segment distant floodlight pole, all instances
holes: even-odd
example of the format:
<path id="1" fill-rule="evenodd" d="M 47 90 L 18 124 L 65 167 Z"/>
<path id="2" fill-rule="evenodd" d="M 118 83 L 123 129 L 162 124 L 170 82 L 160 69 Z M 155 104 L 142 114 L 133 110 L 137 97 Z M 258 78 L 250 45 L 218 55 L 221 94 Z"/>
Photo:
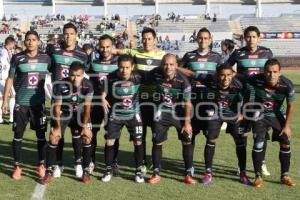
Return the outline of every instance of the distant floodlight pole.
<path id="1" fill-rule="evenodd" d="M 159 14 L 159 0 L 155 0 L 155 13 L 156 15 Z"/>
<path id="2" fill-rule="evenodd" d="M 261 18 L 262 16 L 262 9 L 261 0 L 257 0 L 256 9 L 256 17 Z"/>
<path id="3" fill-rule="evenodd" d="M 3 0 L 0 0 L 0 16 L 1 20 L 0 18 L 1 21 L 4 15 L 4 4 Z"/>
<path id="4" fill-rule="evenodd" d="M 55 0 L 52 0 L 52 14 L 54 15 L 56 12 L 56 4 Z"/>
<path id="5" fill-rule="evenodd" d="M 103 4 L 104 2 L 104 17 L 108 16 L 107 15 L 107 0 L 104 0 Z"/>
<path id="6" fill-rule="evenodd" d="M 210 15 L 210 0 L 206 0 L 206 6 L 205 15 L 208 15 L 206 14 Z"/>

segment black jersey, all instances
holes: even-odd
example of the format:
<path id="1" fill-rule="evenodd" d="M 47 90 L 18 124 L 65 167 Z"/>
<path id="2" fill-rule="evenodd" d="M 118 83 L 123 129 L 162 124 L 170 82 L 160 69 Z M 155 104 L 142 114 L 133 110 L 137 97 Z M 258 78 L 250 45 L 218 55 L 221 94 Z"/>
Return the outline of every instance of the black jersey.
<path id="1" fill-rule="evenodd" d="M 49 69 L 51 65 L 51 61 L 50 57 L 46 54 L 38 53 L 38 55 L 34 57 L 29 57 L 24 50 L 23 52 L 17 54 L 12 57 L 10 70 L 9 73 L 9 77 L 14 77 L 14 88 L 16 92 L 16 104 L 27 106 L 31 106 L 44 104 L 45 100 L 45 93 L 44 88 L 45 76 L 49 73 Z"/>
<path id="2" fill-rule="evenodd" d="M 91 62 L 89 66 L 88 74 L 92 83 L 94 87 L 95 92 L 94 95 L 95 100 L 98 99 L 99 101 L 100 97 L 100 93 L 101 89 L 100 87 L 101 85 L 101 81 L 103 81 L 106 79 L 108 74 L 118 69 L 117 63 L 118 61 L 118 56 L 113 56 L 111 60 L 105 61 L 104 62 L 103 58 L 99 57 Z"/>
<path id="3" fill-rule="evenodd" d="M 268 48 L 260 46 L 259 45 L 257 49 L 255 52 L 251 53 L 246 46 L 240 49 L 235 50 L 227 61 L 227 63 L 233 66 L 236 62 L 237 66 L 237 73 L 242 74 L 248 76 L 255 74 L 263 73 L 264 67 L 265 64 L 267 60 L 272 58 L 274 56 L 273 55 L 272 51 Z"/>
<path id="4" fill-rule="evenodd" d="M 242 104 L 245 96 L 246 96 L 248 92 L 246 85 L 242 83 L 239 79 L 234 77 L 231 82 L 229 86 L 225 89 L 221 88 L 218 83 L 217 74 L 201 74 L 197 76 L 196 75 L 195 79 L 198 80 L 207 87 L 208 93 L 208 97 L 206 98 L 210 101 L 207 102 L 213 103 L 218 109 L 218 114 L 223 116 L 227 116 L 229 117 L 234 116 L 242 110 Z M 207 109 L 209 109 L 213 108 L 212 106 L 208 106 Z"/>
<path id="5" fill-rule="evenodd" d="M 69 75 L 69 68 L 71 64 L 75 61 L 78 61 L 85 65 L 85 70 L 87 70 L 88 66 L 87 67 L 88 58 L 87 54 L 78 46 L 76 46 L 74 50 L 69 50 L 71 51 L 64 50 L 63 46 L 61 45 L 54 45 L 50 44 L 48 48 L 47 53 L 51 56 L 52 60 L 51 72 L 52 74 L 52 80 L 53 82 L 59 80 L 61 80 L 68 77 Z"/>
<path id="6" fill-rule="evenodd" d="M 295 100 L 295 92 L 294 87 L 292 82 L 284 76 L 283 75 L 279 78 L 278 82 L 275 86 L 271 87 L 266 83 L 264 74 L 259 74 L 253 76 L 248 79 L 248 83 L 254 88 L 255 94 L 254 102 L 261 103 L 263 104 L 264 110 L 264 115 L 269 116 L 275 116 L 278 114 L 282 113 L 282 107 L 286 98 L 286 101 L 291 102 Z"/>
<path id="7" fill-rule="evenodd" d="M 80 85 L 77 89 L 73 87 L 69 79 L 70 78 L 66 78 L 62 80 L 53 85 L 53 98 L 56 100 L 62 100 L 62 107 L 61 109 L 64 115 L 73 112 L 82 112 L 83 110 L 83 104 L 85 100 L 85 98 L 92 98 L 94 91 L 92 83 L 87 79 L 85 78 L 84 77 Z"/>

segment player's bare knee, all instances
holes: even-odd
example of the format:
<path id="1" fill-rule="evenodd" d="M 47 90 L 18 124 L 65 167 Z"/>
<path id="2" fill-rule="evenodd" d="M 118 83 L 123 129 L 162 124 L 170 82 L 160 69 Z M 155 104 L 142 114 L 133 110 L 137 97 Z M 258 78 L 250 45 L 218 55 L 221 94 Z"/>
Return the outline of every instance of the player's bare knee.
<path id="1" fill-rule="evenodd" d="M 107 139 L 106 141 L 106 145 L 109 146 L 113 146 L 115 142 L 115 139 Z"/>
<path id="2" fill-rule="evenodd" d="M 258 153 L 263 151 L 264 141 L 256 141 L 255 143 L 254 141 L 253 150 L 254 152 L 258 152 Z"/>
<path id="3" fill-rule="evenodd" d="M 82 143 L 85 144 L 90 144 L 92 139 L 92 136 L 90 135 L 83 135 L 82 138 Z"/>
<path id="4" fill-rule="evenodd" d="M 133 141 L 134 145 L 138 146 L 141 145 L 142 145 L 142 140 L 135 140 Z"/>
<path id="5" fill-rule="evenodd" d="M 286 149 L 290 148 L 290 145 L 281 143 L 280 146 L 281 148 L 285 148 Z"/>
<path id="6" fill-rule="evenodd" d="M 190 145 L 192 143 L 190 142 L 183 142 L 182 140 L 182 144 L 185 145 Z"/>
<path id="7" fill-rule="evenodd" d="M 50 134 L 49 139 L 51 144 L 56 145 L 58 145 L 60 138 L 61 140 L 61 135 L 58 135 Z"/>
<path id="8" fill-rule="evenodd" d="M 208 142 L 214 144 L 216 144 L 217 140 L 217 138 L 213 139 L 209 139 Z"/>

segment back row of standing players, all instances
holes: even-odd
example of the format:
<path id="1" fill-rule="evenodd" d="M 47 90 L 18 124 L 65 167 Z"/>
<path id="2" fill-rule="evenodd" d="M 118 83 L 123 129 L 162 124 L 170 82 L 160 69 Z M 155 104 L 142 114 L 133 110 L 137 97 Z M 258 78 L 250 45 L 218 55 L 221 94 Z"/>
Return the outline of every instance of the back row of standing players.
<path id="1" fill-rule="evenodd" d="M 275 85 L 269 84 L 272 80 L 267 79 L 267 72 L 280 74 L 280 63 L 272 58 L 272 50 L 258 45 L 260 33 L 256 27 L 249 26 L 244 33 L 247 46 L 233 52 L 226 64 L 221 65 L 222 59 L 219 54 L 208 49 L 212 40 L 210 31 L 205 28 L 200 29 L 197 35 L 198 49 L 185 54 L 179 65 L 192 71 L 176 70 L 178 64 L 175 57 L 156 48 L 156 32 L 151 29 L 144 29 L 142 33 L 143 49 L 113 49 L 113 39 L 109 36 L 105 35 L 100 38 L 95 60 L 89 61 L 86 54 L 76 44 L 77 28 L 72 24 L 65 24 L 64 29 L 64 44 L 49 46 L 46 54 L 38 53 L 39 37 L 35 31 L 29 31 L 25 37 L 26 50 L 13 56 L 8 77 L 5 85 L 2 110 L 7 113 L 9 93 L 13 85 L 16 92 L 16 104 L 14 108 L 13 138 L 14 170 L 12 176 L 16 181 L 21 178 L 22 168 L 20 164 L 22 140 L 25 128 L 29 120 L 32 129 L 36 131 L 39 163 L 37 169 L 38 174 L 42 179 L 42 183 L 47 185 L 53 177 L 59 177 L 63 169 L 62 155 L 64 143 L 64 131 L 68 125 L 71 129 L 74 152 L 76 176 L 81 178 L 85 184 L 90 180 L 89 176 L 95 165 L 96 137 L 106 113 L 109 113 L 106 131 L 105 158 L 107 169 L 102 178 L 104 182 L 110 181 L 113 175 L 119 175 L 117 160 L 120 132 L 123 126 L 127 127 L 133 142 L 136 168 L 135 182 L 144 182 L 144 175 L 146 171 L 146 138 L 147 126 L 152 127 L 153 145 L 152 152 L 153 174 L 148 182 L 154 184 L 160 181 L 162 145 L 167 139 L 168 128 L 174 125 L 182 142 L 182 151 L 185 167 L 184 183 L 195 184 L 193 162 L 193 157 L 196 135 L 202 130 L 207 140 L 204 151 L 205 173 L 202 180 L 203 184 L 209 184 L 212 180 L 213 171 L 212 166 L 216 142 L 223 122 L 228 122 L 227 131 L 234 137 L 239 168 L 240 182 L 249 185 L 250 181 L 246 174 L 246 134 L 250 123 L 240 116 L 232 121 L 221 118 L 209 120 L 214 114 L 209 106 L 197 106 L 201 102 L 211 101 L 209 94 L 213 93 L 219 109 L 230 115 L 238 112 L 233 107 L 248 95 L 248 100 L 252 99 L 263 104 L 265 117 L 253 125 L 254 130 L 253 162 L 256 175 L 253 185 L 257 187 L 262 187 L 262 176 L 261 167 L 265 156 L 267 132 L 271 126 L 274 130 L 273 139 L 280 142 L 281 183 L 291 186 L 296 185 L 288 175 L 290 159 L 290 141 L 291 132 L 289 127 L 293 108 L 294 91 L 291 82 L 283 76 L 278 76 Z M 45 77 L 50 71 L 52 75 L 52 84 L 46 85 L 46 90 L 52 88 L 52 114 L 50 138 L 47 144 L 45 137 L 47 126 L 45 110 Z M 287 108 L 286 119 L 278 112 L 287 97 Z M 237 63 L 237 73 L 240 78 L 233 78 L 234 73 L 231 67 Z M 155 110 L 152 103 L 156 105 L 157 101 L 163 104 Z M 174 118 L 173 110 L 184 119 Z M 183 74 L 191 76 L 191 85 Z M 190 120 L 192 104 L 195 114 Z M 90 76 L 90 80 L 83 78 L 85 72 Z M 249 94 L 244 94 L 245 88 L 250 88 Z M 43 150 L 46 145 L 46 163 Z M 184 106 L 174 106 L 182 102 Z M 157 92 L 161 98 L 156 99 Z M 246 85 L 243 80 L 249 79 Z M 202 120 L 199 116 L 208 118 Z M 133 71 L 133 64 L 137 71 Z"/>

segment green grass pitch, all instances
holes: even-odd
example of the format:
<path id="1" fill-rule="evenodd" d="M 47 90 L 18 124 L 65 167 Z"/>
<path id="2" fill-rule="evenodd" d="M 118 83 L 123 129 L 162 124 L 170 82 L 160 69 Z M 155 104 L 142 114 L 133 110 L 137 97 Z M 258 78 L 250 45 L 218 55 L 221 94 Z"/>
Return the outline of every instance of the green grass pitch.
<path id="1" fill-rule="evenodd" d="M 129 135 L 125 129 L 122 134 L 120 144 L 119 163 L 122 174 L 120 178 L 113 178 L 110 183 L 103 183 L 99 180 L 103 173 L 104 167 L 104 157 L 103 148 L 104 144 L 103 133 L 103 129 L 98 135 L 97 162 L 97 167 L 96 171 L 92 177 L 90 185 L 85 185 L 79 180 L 75 178 L 73 166 L 73 152 L 71 142 L 70 131 L 66 132 L 66 142 L 64 154 L 65 169 L 62 178 L 54 179 L 46 189 L 43 199 L 108 199 L 126 200 L 143 199 L 220 199 L 224 200 L 229 199 L 245 200 L 256 199 L 280 199 L 284 200 L 288 199 L 295 200 L 300 199 L 300 126 L 299 122 L 300 116 L 300 103 L 299 86 L 297 88 L 296 110 L 292 125 L 293 134 L 292 141 L 292 154 L 290 174 L 297 184 L 296 187 L 290 188 L 279 183 L 280 173 L 280 168 L 278 156 L 279 148 L 278 143 L 269 142 L 266 157 L 267 164 L 268 168 L 271 173 L 270 177 L 264 177 L 264 187 L 257 189 L 251 186 L 246 186 L 239 183 L 236 173 L 237 169 L 237 162 L 235 154 L 235 147 L 231 136 L 222 132 L 217 144 L 214 162 L 214 176 L 213 183 L 208 186 L 197 184 L 193 186 L 185 185 L 183 181 L 184 168 L 181 150 L 181 145 L 175 133 L 175 129 L 170 129 L 169 134 L 169 138 L 163 147 L 162 172 L 162 179 L 159 184 L 152 186 L 148 184 L 138 184 L 133 181 L 134 174 L 133 145 L 128 141 Z M 0 200 L 15 199 L 31 199 L 33 192 L 38 180 L 35 172 L 37 155 L 35 134 L 27 128 L 24 136 L 22 153 L 23 171 L 23 176 L 21 180 L 17 182 L 10 178 L 12 167 L 12 158 L 11 141 L 13 136 L 10 125 L 0 125 Z M 203 158 L 203 151 L 205 139 L 202 134 L 197 137 L 194 160 L 196 169 L 195 174 L 195 178 L 200 182 L 204 171 Z M 251 156 L 252 140 L 252 136 L 250 135 L 247 148 L 248 152 L 247 163 L 248 174 L 252 181 L 254 176 Z M 285 74 L 294 81 L 295 85 L 300 85 L 300 71 L 286 71 Z M 150 160 L 151 146 L 151 133 L 148 129 L 147 142 L 147 151 Z M 146 178 L 150 177 L 151 173 L 149 171 Z"/>

